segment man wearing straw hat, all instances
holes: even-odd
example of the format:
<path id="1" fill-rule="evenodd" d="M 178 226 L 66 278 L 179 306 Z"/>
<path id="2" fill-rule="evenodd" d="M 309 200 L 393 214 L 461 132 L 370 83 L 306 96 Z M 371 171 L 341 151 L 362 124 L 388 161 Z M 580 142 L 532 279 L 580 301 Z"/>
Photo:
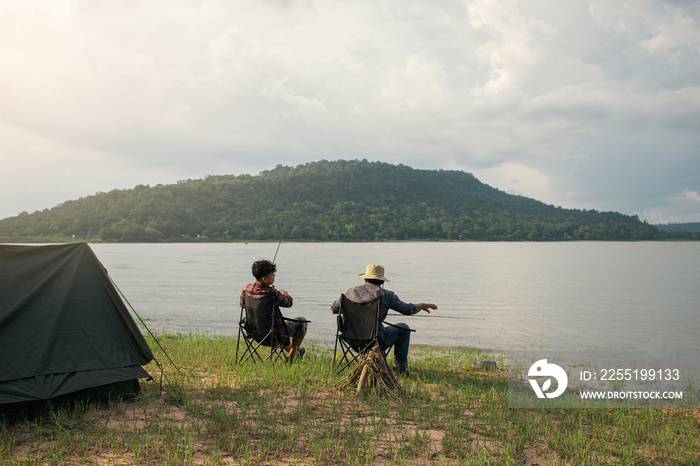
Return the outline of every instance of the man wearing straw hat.
<path id="1" fill-rule="evenodd" d="M 364 284 L 350 289 L 345 293 L 346 297 L 352 301 L 360 303 L 370 301 L 380 295 L 380 323 L 378 331 L 380 343 L 386 347 L 394 345 L 394 362 L 399 372 L 410 375 L 407 358 L 410 342 L 410 332 L 407 324 L 401 323 L 386 327 L 381 324 L 387 316 L 389 308 L 405 315 L 413 315 L 423 310 L 429 313 L 437 308 L 436 304 L 426 303 L 406 303 L 399 299 L 394 292 L 387 290 L 383 288 L 384 283 L 391 281 L 384 276 L 385 267 L 375 264 L 368 265 L 364 274 L 357 275 L 365 280 Z M 337 314 L 340 310 L 340 297 L 331 306 L 332 313 Z"/>

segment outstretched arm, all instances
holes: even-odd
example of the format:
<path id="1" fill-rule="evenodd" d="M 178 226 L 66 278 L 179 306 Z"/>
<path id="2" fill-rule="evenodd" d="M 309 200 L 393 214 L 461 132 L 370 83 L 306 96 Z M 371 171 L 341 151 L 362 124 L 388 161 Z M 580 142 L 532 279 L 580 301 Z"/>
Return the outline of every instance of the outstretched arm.
<path id="1" fill-rule="evenodd" d="M 438 307 L 434 304 L 430 303 L 416 303 L 414 304 L 417 310 L 416 312 L 425 311 L 429 314 L 431 310 L 437 310 Z"/>

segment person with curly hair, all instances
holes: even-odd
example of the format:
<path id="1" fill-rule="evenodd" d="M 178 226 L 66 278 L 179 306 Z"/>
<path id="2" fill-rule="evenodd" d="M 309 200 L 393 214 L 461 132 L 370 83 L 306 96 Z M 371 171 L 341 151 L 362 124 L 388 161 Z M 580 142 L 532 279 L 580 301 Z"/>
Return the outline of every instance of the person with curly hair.
<path id="1" fill-rule="evenodd" d="M 261 259 L 252 264 L 252 273 L 256 281 L 245 286 L 241 293 L 240 300 L 240 306 L 245 309 L 245 295 L 258 299 L 270 294 L 274 295 L 274 330 L 279 343 L 292 359 L 296 356 L 302 359 L 306 349 L 300 346 L 304 339 L 307 329 L 307 321 L 303 316 L 292 319 L 285 319 L 279 307 L 290 308 L 293 304 L 293 299 L 286 291 L 277 289 L 273 286 L 277 270 L 275 264 L 268 260 Z"/>

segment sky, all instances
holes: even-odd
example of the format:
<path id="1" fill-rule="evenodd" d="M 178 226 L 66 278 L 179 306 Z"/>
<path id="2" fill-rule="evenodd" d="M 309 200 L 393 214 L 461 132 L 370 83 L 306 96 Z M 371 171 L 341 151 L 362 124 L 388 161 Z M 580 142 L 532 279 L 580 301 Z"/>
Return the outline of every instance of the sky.
<path id="1" fill-rule="evenodd" d="M 322 160 L 364 159 L 427 169 L 463 170 L 495 188 L 566 208 L 622 212 L 652 223 L 700 222 L 700 2 L 693 0 L 300 0 L 33 0 L 0 0 L 0 218 L 51 208 L 63 202 L 103 192 L 226 174 L 256 174 L 280 164 L 291 166 Z"/>

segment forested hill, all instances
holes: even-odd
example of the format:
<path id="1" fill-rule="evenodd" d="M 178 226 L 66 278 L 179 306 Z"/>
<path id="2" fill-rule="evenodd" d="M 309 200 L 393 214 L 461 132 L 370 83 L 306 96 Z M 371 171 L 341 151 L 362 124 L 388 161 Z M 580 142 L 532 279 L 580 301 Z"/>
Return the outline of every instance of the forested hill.
<path id="1" fill-rule="evenodd" d="M 0 237 L 17 239 L 73 237 L 90 240 L 121 241 L 178 241 L 197 238 L 217 241 L 280 240 L 361 241 L 394 240 L 598 240 L 653 239 L 659 235 L 655 227 L 640 221 L 637 217 L 608 212 L 572 210 L 553 207 L 532 199 L 507 194 L 482 183 L 470 174 L 458 171 L 422 170 L 363 160 L 359 161 L 321 161 L 293 167 L 280 166 L 256 176 L 210 176 L 202 180 L 185 180 L 172 185 L 139 186 L 129 190 L 116 190 L 66 202 L 51 209 L 0 220 Z"/>
<path id="2" fill-rule="evenodd" d="M 667 224 L 655 225 L 659 231 L 682 231 L 687 232 L 700 233 L 700 222 L 691 222 L 689 223 L 673 223 Z"/>

